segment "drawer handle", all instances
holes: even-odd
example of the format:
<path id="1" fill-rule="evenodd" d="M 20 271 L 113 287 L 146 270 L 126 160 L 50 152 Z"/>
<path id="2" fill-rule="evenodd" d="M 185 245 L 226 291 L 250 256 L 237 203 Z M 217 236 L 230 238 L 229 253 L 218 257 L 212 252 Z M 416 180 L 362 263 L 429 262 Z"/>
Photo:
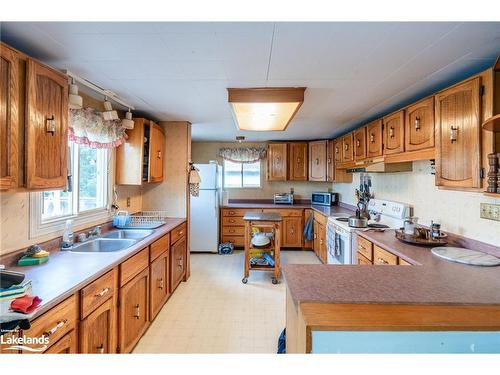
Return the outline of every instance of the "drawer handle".
<path id="1" fill-rule="evenodd" d="M 234 229 L 230 229 L 229 231 L 230 233 L 234 233 L 236 231 Z"/>
<path id="2" fill-rule="evenodd" d="M 377 258 L 377 261 L 384 264 L 387 264 L 390 263 L 385 260 L 381 258 Z"/>
<path id="3" fill-rule="evenodd" d="M 421 127 L 420 124 L 420 117 L 418 116 L 416 116 L 415 121 L 415 130 L 418 131 L 419 131 Z"/>
<path id="4" fill-rule="evenodd" d="M 371 143 L 375 143 L 375 135 L 376 134 L 372 133 L 370 135 L 370 141 Z"/>
<path id="5" fill-rule="evenodd" d="M 360 147 L 360 140 L 358 139 L 356 139 L 356 147 Z"/>
<path id="6" fill-rule="evenodd" d="M 52 115 L 52 116 L 46 119 L 46 132 L 51 134 L 53 137 L 56 131 L 56 124 L 54 115 Z"/>
<path id="7" fill-rule="evenodd" d="M 96 294 L 95 295 L 96 299 L 97 298 L 101 297 L 108 293 L 110 289 L 107 287 L 105 288 L 100 292 Z"/>
<path id="8" fill-rule="evenodd" d="M 322 245 L 323 245 L 324 242 L 322 238 L 320 241 L 321 246 Z"/>
<path id="9" fill-rule="evenodd" d="M 394 127 L 391 126 L 389 129 L 389 134 L 390 138 L 394 138 Z"/>
<path id="10" fill-rule="evenodd" d="M 234 223 L 236 221 L 234 219 L 230 219 L 229 221 L 230 223 Z"/>
<path id="11" fill-rule="evenodd" d="M 347 151 L 349 147 L 348 144 L 344 144 L 344 150 Z"/>
<path id="12" fill-rule="evenodd" d="M 135 310 L 134 317 L 137 319 L 141 318 L 140 317 L 140 305 L 138 304 L 136 304 L 134 308 Z"/>
<path id="13" fill-rule="evenodd" d="M 158 151 L 157 154 L 157 158 L 160 159 L 161 159 L 161 151 Z"/>
<path id="14" fill-rule="evenodd" d="M 178 267 L 181 268 L 183 267 L 183 260 L 181 256 L 179 259 L 178 257 Z"/>
<path id="15" fill-rule="evenodd" d="M 97 347 L 97 353 L 100 354 L 104 354 L 104 346 L 102 343 L 101 345 Z"/>
<path id="16" fill-rule="evenodd" d="M 229 212 L 230 215 L 234 215 L 236 213 L 233 211 L 229 211 Z"/>
<path id="17" fill-rule="evenodd" d="M 178 232 L 178 234 L 179 236 L 183 235 L 183 231 L 182 230 Z"/>
<path id="18" fill-rule="evenodd" d="M 67 323 L 67 319 L 62 319 L 64 320 L 59 321 L 53 328 L 47 331 L 42 334 L 43 337 L 49 337 L 59 330 L 62 327 Z"/>
<path id="19" fill-rule="evenodd" d="M 159 284 L 158 288 L 160 289 L 164 289 L 164 280 L 165 279 L 162 278 L 158 279 L 159 283 Z"/>
<path id="20" fill-rule="evenodd" d="M 458 132 L 459 128 L 454 126 L 451 126 L 450 131 L 450 139 L 451 143 L 456 142 L 458 137 Z"/>

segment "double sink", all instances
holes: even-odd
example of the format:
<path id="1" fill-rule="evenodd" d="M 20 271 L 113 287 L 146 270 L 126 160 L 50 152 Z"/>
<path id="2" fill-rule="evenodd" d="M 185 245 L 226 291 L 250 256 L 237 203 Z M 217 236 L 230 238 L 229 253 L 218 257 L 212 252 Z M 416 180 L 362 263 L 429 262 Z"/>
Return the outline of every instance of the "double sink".
<path id="1" fill-rule="evenodd" d="M 122 230 L 110 231 L 98 237 L 76 244 L 69 250 L 70 252 L 85 253 L 101 253 L 114 252 L 124 250 L 150 235 L 155 231 L 151 230 L 133 229 Z"/>

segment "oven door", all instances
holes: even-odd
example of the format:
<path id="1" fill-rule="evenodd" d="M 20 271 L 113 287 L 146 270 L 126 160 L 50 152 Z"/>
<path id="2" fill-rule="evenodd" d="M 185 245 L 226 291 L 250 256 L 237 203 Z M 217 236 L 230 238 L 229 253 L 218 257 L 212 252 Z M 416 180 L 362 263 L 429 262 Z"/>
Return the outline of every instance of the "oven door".
<path id="1" fill-rule="evenodd" d="M 351 264 L 350 256 L 351 250 L 351 236 L 350 232 L 344 230 L 336 226 L 334 234 L 334 245 L 329 251 L 329 259 L 328 263 L 335 264 Z"/>

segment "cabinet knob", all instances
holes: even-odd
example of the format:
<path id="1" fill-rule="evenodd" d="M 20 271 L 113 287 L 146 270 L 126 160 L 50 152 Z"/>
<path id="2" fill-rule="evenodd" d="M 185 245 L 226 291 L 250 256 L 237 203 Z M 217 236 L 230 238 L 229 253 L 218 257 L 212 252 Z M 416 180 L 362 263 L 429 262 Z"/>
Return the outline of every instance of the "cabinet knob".
<path id="1" fill-rule="evenodd" d="M 420 118 L 421 117 L 417 116 L 415 118 L 415 130 L 418 131 L 419 131 L 421 127 L 420 124 Z"/>
<path id="2" fill-rule="evenodd" d="M 164 282 L 163 278 L 160 278 L 159 280 L 158 278 L 159 284 L 158 288 L 160 289 L 164 289 Z"/>
<path id="3" fill-rule="evenodd" d="M 375 143 L 375 135 L 376 134 L 372 133 L 370 135 L 370 141 L 371 143 Z"/>
<path id="4" fill-rule="evenodd" d="M 160 159 L 161 159 L 161 155 L 162 155 L 161 151 L 158 151 L 157 154 L 157 158 Z"/>
<path id="5" fill-rule="evenodd" d="M 319 165 L 319 158 L 316 158 L 315 161 L 316 165 Z"/>
<path id="6" fill-rule="evenodd" d="M 358 139 L 356 139 L 356 147 L 360 147 L 360 140 Z"/>
<path id="7" fill-rule="evenodd" d="M 348 148 L 348 144 L 344 144 L 344 150 L 347 151 L 349 147 Z"/>
<path id="8" fill-rule="evenodd" d="M 390 138 L 394 138 L 394 127 L 391 126 L 389 129 L 389 134 Z"/>
<path id="9" fill-rule="evenodd" d="M 451 143 L 456 142 L 458 138 L 458 132 L 459 128 L 454 126 L 451 126 L 450 130 L 450 139 Z"/>
<path id="10" fill-rule="evenodd" d="M 380 263 L 384 264 L 388 264 L 389 263 L 385 260 L 381 258 L 377 258 L 377 261 Z"/>
<path id="11" fill-rule="evenodd" d="M 141 318 L 140 317 L 140 305 L 138 304 L 136 304 L 134 308 L 135 310 L 134 317 L 137 319 Z"/>

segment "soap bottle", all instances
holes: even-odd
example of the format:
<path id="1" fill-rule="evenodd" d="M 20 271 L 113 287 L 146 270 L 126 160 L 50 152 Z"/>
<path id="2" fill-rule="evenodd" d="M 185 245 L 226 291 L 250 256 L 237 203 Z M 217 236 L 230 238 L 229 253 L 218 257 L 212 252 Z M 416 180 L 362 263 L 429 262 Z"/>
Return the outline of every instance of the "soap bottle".
<path id="1" fill-rule="evenodd" d="M 69 219 L 67 219 L 65 225 L 65 229 L 63 235 L 61 246 L 61 249 L 67 249 L 72 247 L 74 242 L 72 224 L 73 226 L 73 220 Z"/>

